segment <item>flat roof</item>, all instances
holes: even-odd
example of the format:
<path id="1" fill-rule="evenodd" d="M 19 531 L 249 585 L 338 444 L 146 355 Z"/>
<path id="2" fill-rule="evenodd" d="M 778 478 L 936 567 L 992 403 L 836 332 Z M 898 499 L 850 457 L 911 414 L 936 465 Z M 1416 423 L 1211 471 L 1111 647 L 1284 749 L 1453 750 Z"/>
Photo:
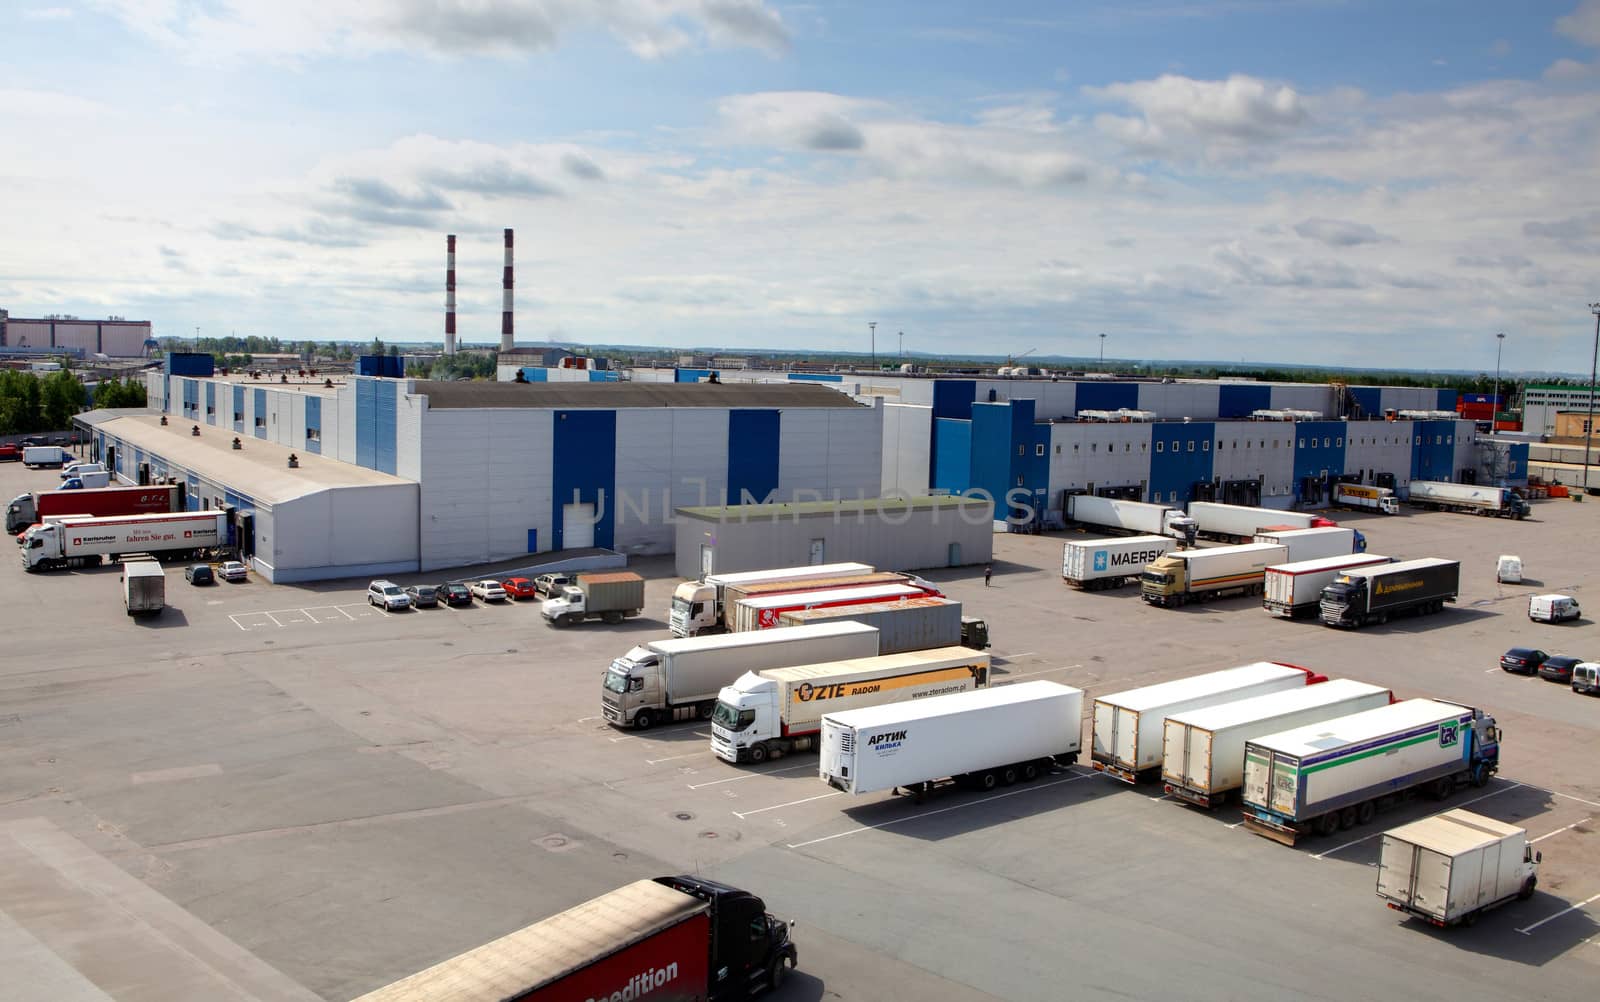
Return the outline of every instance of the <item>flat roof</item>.
<path id="1" fill-rule="evenodd" d="M 777 518 L 787 516 L 890 512 L 961 508 L 976 505 L 993 505 L 989 499 L 954 495 L 936 495 L 904 498 L 876 498 L 831 500 L 787 503 L 710 506 L 689 506 L 676 509 L 676 513 L 694 517 L 723 519 L 734 518 L 746 519 Z"/>
<path id="2" fill-rule="evenodd" d="M 676 407 L 774 408 L 828 408 L 857 409 L 865 407 L 839 391 L 822 384 L 806 383 L 653 383 L 631 382 L 516 383 L 480 381 L 466 382 L 420 380 L 415 383 L 415 393 L 427 396 L 431 409 L 522 408 L 653 408 Z"/>
<path id="3" fill-rule="evenodd" d="M 123 412 L 96 411 L 76 416 L 79 420 L 132 446 L 157 455 L 197 475 L 265 503 L 279 503 L 334 488 L 408 485 L 416 482 L 304 451 L 291 449 L 263 439 L 202 423 L 200 436 L 190 434 L 196 422 L 169 417 L 169 424 L 163 427 L 157 414 L 130 416 Z M 299 467 L 291 470 L 286 461 L 292 452 L 298 457 Z M 236 436 L 243 446 L 235 451 L 230 446 Z"/>
<path id="4" fill-rule="evenodd" d="M 247 390 L 258 389 L 300 393 L 322 397 L 333 397 L 350 376 L 350 372 L 328 373 L 319 369 L 319 374 L 316 378 L 308 377 L 303 380 L 296 376 L 291 376 L 286 384 L 275 378 L 251 379 L 245 370 L 233 370 L 228 375 L 216 374 L 209 376 L 187 375 L 179 373 L 172 373 L 174 378 L 192 379 L 200 382 L 242 388 Z M 326 379 L 332 379 L 334 385 L 330 387 L 324 385 Z M 218 401 L 219 413 L 222 404 Z"/>

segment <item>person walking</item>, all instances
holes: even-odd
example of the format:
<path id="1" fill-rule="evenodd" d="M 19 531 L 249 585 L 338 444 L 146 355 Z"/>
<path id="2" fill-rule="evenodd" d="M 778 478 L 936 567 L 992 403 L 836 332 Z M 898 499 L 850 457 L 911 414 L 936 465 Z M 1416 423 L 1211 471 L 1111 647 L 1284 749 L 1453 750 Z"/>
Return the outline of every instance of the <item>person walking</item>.
<path id="1" fill-rule="evenodd" d="M 985 567 L 984 574 L 985 586 L 990 588 L 992 576 L 992 565 L 986 565 Z"/>

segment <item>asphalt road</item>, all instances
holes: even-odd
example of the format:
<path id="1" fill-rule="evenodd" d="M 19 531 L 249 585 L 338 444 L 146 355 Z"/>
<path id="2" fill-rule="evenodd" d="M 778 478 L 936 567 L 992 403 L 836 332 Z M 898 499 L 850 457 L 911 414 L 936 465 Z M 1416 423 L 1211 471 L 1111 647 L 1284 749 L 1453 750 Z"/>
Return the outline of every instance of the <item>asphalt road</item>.
<path id="1" fill-rule="evenodd" d="M 346 999 L 638 877 L 694 870 L 750 888 L 796 925 L 801 969 L 781 1000 L 1156 998 L 1574 998 L 1588 995 L 1600 970 L 1600 872 L 1592 864 L 1600 806 L 1600 700 L 1497 670 L 1499 652 L 1521 642 L 1600 659 L 1600 633 L 1591 619 L 1555 627 L 1526 620 L 1529 593 L 1564 590 L 1594 604 L 1600 506 L 1548 500 L 1524 523 L 1434 513 L 1336 517 L 1365 531 L 1374 553 L 1461 558 L 1465 591 L 1442 615 L 1349 632 L 1275 619 L 1242 598 L 1173 610 L 1145 607 L 1132 590 L 1081 594 L 1059 580 L 1061 536 L 997 538 L 993 587 L 974 568 L 923 572 L 992 626 L 998 681 L 1046 677 L 1101 693 L 1258 660 L 1276 660 L 1488 709 L 1506 730 L 1500 777 L 1447 802 L 1525 826 L 1544 855 L 1538 895 L 1499 910 L 1473 928 L 1439 932 L 1399 918 L 1374 897 L 1377 832 L 1441 808 L 1420 800 L 1381 816 L 1373 826 L 1288 848 L 1237 829 L 1238 812 L 1203 813 L 1077 768 L 988 795 L 952 793 L 927 800 L 837 794 L 816 780 L 814 754 L 736 768 L 711 756 L 704 726 L 686 722 L 640 735 L 612 730 L 599 719 L 600 672 L 632 643 L 664 635 L 671 560 L 635 562 L 650 579 L 646 616 L 623 626 L 552 630 L 524 606 L 383 614 L 364 605 L 365 581 L 306 587 L 246 583 L 194 589 L 169 570 L 169 609 L 158 620 L 133 622 L 122 613 L 114 568 L 33 576 L 0 565 L 0 599 L 9 627 L 0 676 L 0 949 L 21 973 L 0 996 L 21 999 Z M 0 497 L 55 483 L 55 474 L 0 466 Z M 1520 553 L 1533 584 L 1497 586 L 1493 563 L 1498 553 Z"/>

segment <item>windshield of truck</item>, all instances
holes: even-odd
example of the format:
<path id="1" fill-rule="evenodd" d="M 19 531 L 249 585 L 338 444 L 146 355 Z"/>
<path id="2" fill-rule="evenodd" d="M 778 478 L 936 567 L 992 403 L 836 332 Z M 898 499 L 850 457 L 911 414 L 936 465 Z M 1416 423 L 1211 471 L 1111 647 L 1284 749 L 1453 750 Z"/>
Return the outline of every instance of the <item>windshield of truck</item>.
<path id="1" fill-rule="evenodd" d="M 627 691 L 628 679 L 628 673 L 624 670 L 619 670 L 614 667 L 606 672 L 603 685 L 606 690 L 615 693 L 623 693 Z"/>
<path id="2" fill-rule="evenodd" d="M 1157 585 L 1168 585 L 1173 581 L 1170 575 L 1158 572 L 1146 571 L 1141 574 L 1140 578 L 1142 582 Z"/>
<path id="3" fill-rule="evenodd" d="M 690 614 L 690 601 L 676 596 L 671 601 L 671 611 L 675 615 L 686 617 Z"/>
<path id="4" fill-rule="evenodd" d="M 749 727 L 755 720 L 755 710 L 741 710 L 730 704 L 719 700 L 713 713 L 712 722 L 727 730 L 735 732 L 741 731 Z"/>

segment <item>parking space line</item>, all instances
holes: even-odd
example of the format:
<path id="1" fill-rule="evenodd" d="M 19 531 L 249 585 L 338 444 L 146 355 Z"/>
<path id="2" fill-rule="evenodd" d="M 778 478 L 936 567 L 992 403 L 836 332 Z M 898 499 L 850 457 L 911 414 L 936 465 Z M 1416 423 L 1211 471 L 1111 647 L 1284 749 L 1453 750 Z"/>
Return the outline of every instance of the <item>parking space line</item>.
<path id="1" fill-rule="evenodd" d="M 603 715 L 595 715 L 576 719 L 576 723 L 581 723 L 603 719 Z"/>
<path id="2" fill-rule="evenodd" d="M 1600 893 L 1585 900 L 1572 905 L 1562 910 L 1528 926 L 1516 930 L 1516 932 L 1526 935 L 1530 935 L 1532 931 L 1547 923 L 1563 916 L 1571 912 L 1582 908 L 1595 901 L 1600 899 Z"/>
<path id="3" fill-rule="evenodd" d="M 731 812 L 738 818 L 743 819 L 753 815 L 810 802 L 842 795 L 842 791 L 834 791 L 804 799 L 743 812 Z"/>
<path id="4" fill-rule="evenodd" d="M 270 620 L 278 627 L 282 627 L 284 624 L 280 622 L 269 612 L 260 613 L 265 616 Z"/>
<path id="5" fill-rule="evenodd" d="M 1083 667 L 1080 663 L 1056 668 L 1045 669 L 1021 673 L 1007 673 L 1003 678 L 1000 684 L 1004 684 L 1012 680 L 1031 676 L 1071 670 Z"/>
<path id="6" fill-rule="evenodd" d="M 867 831 L 880 829 L 981 804 L 987 804 L 997 800 L 1024 793 L 1093 778 L 1097 773 L 1075 774 L 1070 778 L 1039 784 L 1034 784 L 1026 788 L 1013 790 L 992 796 L 888 821 L 878 824 L 863 826 L 828 836 L 788 845 L 788 849 L 798 849 Z"/>
<path id="7" fill-rule="evenodd" d="M 351 621 L 355 621 L 356 617 L 352 616 L 345 608 L 338 606 L 333 607 L 345 616 Z"/>
<path id="8" fill-rule="evenodd" d="M 689 753 L 658 759 L 645 759 L 646 763 L 652 765 L 686 758 L 699 756 L 708 753 L 704 750 L 696 752 Z"/>
<path id="9" fill-rule="evenodd" d="M 1588 806 L 1600 808 L 1600 803 L 1598 803 L 1555 791 L 1542 791 L 1548 792 L 1555 796 L 1562 797 Z"/>
<path id="10" fill-rule="evenodd" d="M 1313 855 L 1310 858 L 1319 860 L 1357 844 L 1373 839 L 1382 835 L 1383 831 L 1378 831 L 1321 853 Z M 1508 786 L 1461 803 L 1455 804 L 1449 809 L 1453 809 L 1467 806 L 1511 790 L 1523 788 L 1523 784 L 1515 783 Z"/>
<path id="11" fill-rule="evenodd" d="M 1592 820 L 1592 817 L 1586 817 L 1580 821 L 1560 828 L 1545 835 L 1529 840 L 1529 844 L 1534 844 L 1577 827 Z"/>
<path id="12" fill-rule="evenodd" d="M 752 772 L 697 784 L 688 784 L 688 789 L 695 789 L 751 779 L 763 776 L 818 768 L 814 765 L 801 765 L 760 772 Z"/>

